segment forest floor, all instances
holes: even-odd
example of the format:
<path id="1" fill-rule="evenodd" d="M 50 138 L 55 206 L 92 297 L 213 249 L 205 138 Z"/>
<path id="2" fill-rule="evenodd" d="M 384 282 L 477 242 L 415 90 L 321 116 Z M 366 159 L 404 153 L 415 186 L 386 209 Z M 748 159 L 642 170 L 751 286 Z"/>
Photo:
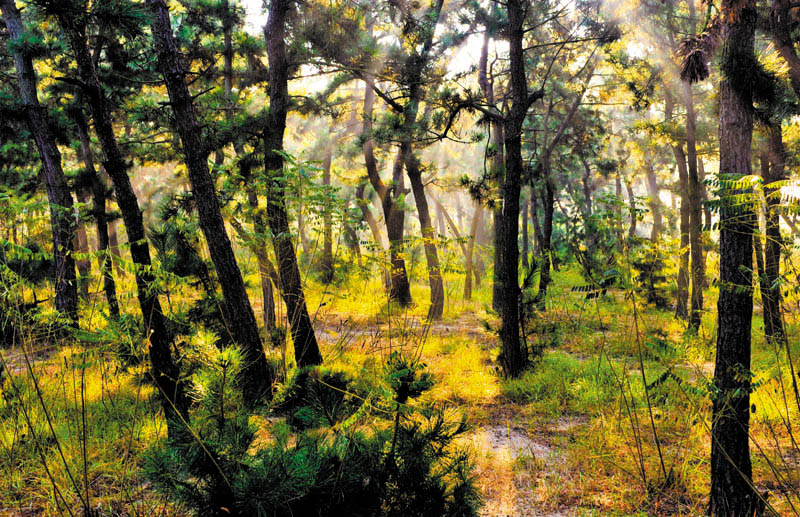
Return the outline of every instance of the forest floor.
<path id="1" fill-rule="evenodd" d="M 710 405 L 707 386 L 713 373 L 714 321 L 709 311 L 698 335 L 688 336 L 669 310 L 646 307 L 617 289 L 594 301 L 569 289 L 584 282 L 576 271 L 557 272 L 547 310 L 530 317 L 529 347 L 542 351 L 534 366 L 519 379 L 503 379 L 498 362 L 497 316 L 489 310 L 489 286 L 482 286 L 472 301 L 460 301 L 459 284 L 453 280 L 443 320 L 428 325 L 424 322 L 426 289 L 415 283 L 413 294 L 418 304 L 404 311 L 386 302 L 378 279 L 365 278 L 361 284 L 324 287 L 307 278 L 308 300 L 327 364 L 358 364 L 400 350 L 418 355 L 437 382 L 423 397 L 467 415 L 473 429 L 464 442 L 474 453 L 476 480 L 484 499 L 483 516 L 703 515 L 708 475 Z M 139 455 L 165 432 L 163 420 L 146 417 L 159 407 L 148 387 L 139 382 L 142 366 L 127 370 L 105 359 L 112 351 L 98 347 L 56 349 L 35 347 L 2 350 L 4 368 L 16 387 L 3 389 L 4 404 L 0 410 L 0 515 L 44 515 L 54 508 L 56 498 L 74 497 L 84 479 L 101 514 L 140 515 L 175 514 L 175 509 L 139 476 Z M 791 383 L 780 365 L 783 357 L 762 342 L 758 317 L 754 323 L 753 371 L 757 377 L 752 428 L 754 473 L 757 487 L 772 494 L 769 500 L 779 514 L 790 512 L 800 490 L 797 450 L 791 446 L 791 428 L 783 424 L 797 419 L 797 408 L 783 398 Z M 706 295 L 707 307 L 715 306 L 713 287 Z M 800 357 L 800 343 L 793 339 L 792 352 Z"/>

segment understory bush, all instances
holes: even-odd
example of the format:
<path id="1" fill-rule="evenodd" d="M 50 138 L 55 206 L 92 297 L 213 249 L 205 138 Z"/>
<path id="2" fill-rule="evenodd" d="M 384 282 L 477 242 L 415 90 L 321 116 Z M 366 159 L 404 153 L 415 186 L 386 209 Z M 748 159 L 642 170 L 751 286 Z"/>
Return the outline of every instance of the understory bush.
<path id="1" fill-rule="evenodd" d="M 194 374 L 194 403 L 189 426 L 184 433 L 151 447 L 144 455 L 143 471 L 157 489 L 200 516 L 337 516 L 341 515 L 430 516 L 434 515 L 475 516 L 481 500 L 474 485 L 470 452 L 455 443 L 468 429 L 465 420 L 451 417 L 443 408 L 418 404 L 411 400 L 432 386 L 432 380 L 422 366 L 393 353 L 385 369 L 381 385 L 367 391 L 361 381 L 350 374 L 325 367 L 306 368 L 295 371 L 279 392 L 271 410 L 260 414 L 245 409 L 233 382 L 241 366 L 240 354 L 230 349 L 217 352 Z"/>

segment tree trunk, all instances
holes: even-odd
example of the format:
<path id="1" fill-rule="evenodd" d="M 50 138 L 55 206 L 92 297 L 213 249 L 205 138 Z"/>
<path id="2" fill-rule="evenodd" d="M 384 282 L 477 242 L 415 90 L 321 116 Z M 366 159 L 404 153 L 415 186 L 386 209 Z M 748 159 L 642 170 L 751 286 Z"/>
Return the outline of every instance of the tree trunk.
<path id="1" fill-rule="evenodd" d="M 107 188 L 97 173 L 94 163 L 94 156 L 91 149 L 87 123 L 81 110 L 77 109 L 74 113 L 74 117 L 78 131 L 82 157 L 91 186 L 93 207 L 93 215 L 95 219 L 98 239 L 99 264 L 103 279 L 103 286 L 106 299 L 109 306 L 109 314 L 114 319 L 119 318 L 120 312 L 116 292 L 116 286 L 109 247 L 109 237 L 106 207 Z"/>
<path id="2" fill-rule="evenodd" d="M 90 283 L 91 283 L 91 262 L 88 256 L 89 252 L 88 237 L 86 229 L 80 218 L 80 213 L 77 209 L 75 212 L 75 229 L 73 243 L 75 253 L 83 256 L 75 259 L 78 273 L 77 283 L 80 296 L 85 299 L 88 299 Z M 80 187 L 76 192 L 76 196 L 81 204 L 88 204 L 89 200 L 89 193 L 85 187 Z"/>
<path id="3" fill-rule="evenodd" d="M 765 267 L 765 246 L 762 245 L 762 236 L 760 232 L 755 232 L 753 239 L 754 254 L 756 259 L 756 267 L 757 277 L 761 295 L 764 327 L 764 333 L 768 343 L 775 343 L 776 332 L 775 323 L 775 315 L 780 312 L 775 303 L 776 300 L 773 294 Z M 759 157 L 761 168 L 761 176 L 766 184 L 770 175 L 769 170 L 770 167 L 768 151 L 764 150 Z M 769 207 L 765 212 L 765 221 L 768 221 L 769 215 Z"/>
<path id="4" fill-rule="evenodd" d="M 362 267 L 362 256 L 358 233 L 352 223 L 347 214 L 349 215 L 351 199 L 349 195 L 344 204 L 344 215 L 342 224 L 345 235 L 345 241 L 350 251 L 351 260 L 355 256 L 358 266 Z"/>
<path id="5" fill-rule="evenodd" d="M 699 180 L 696 147 L 696 116 L 691 85 L 688 81 L 682 81 L 684 93 L 683 97 L 687 115 L 687 129 L 686 133 L 688 169 L 688 194 L 690 251 L 691 263 L 691 308 L 689 314 L 689 330 L 696 332 L 701 323 L 703 304 L 703 290 L 705 286 L 705 259 L 702 246 L 702 186 Z"/>
<path id="6" fill-rule="evenodd" d="M 208 149 L 204 142 L 195 105 L 186 83 L 184 66 L 181 62 L 170 24 L 169 11 L 164 0 L 148 0 L 152 14 L 151 27 L 158 60 L 158 67 L 166 85 L 174 117 L 174 125 L 181 139 L 184 155 L 200 225 L 205 237 L 222 289 L 229 320 L 228 325 L 234 340 L 243 350 L 245 365 L 242 371 L 242 391 L 249 404 L 270 393 L 274 376 L 266 360 L 256 321 L 222 216 L 214 183 L 208 168 Z"/>
<path id="7" fill-rule="evenodd" d="M 474 263 L 474 251 L 478 233 L 483 220 L 483 208 L 479 203 L 475 203 L 475 207 L 471 224 L 469 238 L 467 245 L 467 250 L 465 258 L 465 276 L 464 293 L 463 298 L 466 300 L 471 300 L 473 287 L 472 276 L 475 275 L 475 284 L 479 286 L 480 278 L 478 272 L 475 268 Z"/>
<path id="8" fill-rule="evenodd" d="M 539 287 L 536 296 L 536 301 L 537 307 L 541 310 L 545 310 L 547 291 L 551 282 L 552 250 L 551 246 L 552 240 L 553 220 L 555 204 L 554 186 L 551 181 L 551 172 L 549 169 L 549 163 L 545 163 L 543 173 L 544 180 L 541 194 L 542 196 L 543 216 L 541 250 Z"/>
<path id="9" fill-rule="evenodd" d="M 648 206 L 651 212 L 653 219 L 653 224 L 650 236 L 651 241 L 655 242 L 659 239 L 663 226 L 660 197 L 659 195 L 660 189 L 652 160 L 652 154 L 647 150 L 645 156 L 645 166 L 648 194 Z"/>
<path id="10" fill-rule="evenodd" d="M 401 74 L 401 79 L 407 89 L 407 100 L 402 111 L 402 126 L 399 133 L 400 141 L 399 155 L 406 170 L 414 197 L 420 223 L 428 273 L 430 292 L 430 305 L 428 313 L 428 320 L 437 320 L 442 317 L 444 306 L 444 290 L 436 243 L 436 234 L 433 228 L 421 173 L 421 164 L 413 148 L 416 137 L 419 106 L 423 99 L 423 72 L 429 61 L 435 30 L 439 20 L 444 0 L 433 0 L 420 20 L 416 20 L 410 15 L 406 22 L 413 20 L 416 24 L 406 23 L 403 29 L 404 43 L 403 47 L 410 50 L 405 58 Z M 419 36 L 409 34 L 408 30 L 419 31 Z"/>
<path id="11" fill-rule="evenodd" d="M 324 284 L 328 284 L 332 282 L 334 275 L 333 240 L 332 235 L 332 207 L 326 207 L 323 217 L 323 248 L 322 259 L 320 263 L 321 279 Z M 329 148 L 326 152 L 323 162 L 323 176 L 322 180 L 323 186 L 329 188 L 331 184 L 331 173 L 332 149 Z"/>
<path id="12" fill-rule="evenodd" d="M 405 307 L 411 305 L 412 301 L 409 283 L 403 255 L 403 243 L 405 212 L 396 202 L 397 198 L 404 194 L 402 184 L 402 162 L 395 161 L 393 172 L 393 184 L 390 188 L 385 185 L 379 174 L 374 154 L 374 140 L 371 135 L 372 129 L 372 116 L 375 99 L 375 93 L 373 89 L 373 81 L 369 76 L 365 81 L 363 134 L 365 135 L 363 146 L 363 151 L 368 177 L 380 200 L 383 211 L 386 226 L 390 258 L 390 298 Z"/>
<path id="13" fill-rule="evenodd" d="M 529 267 L 529 246 L 528 223 L 528 204 L 526 199 L 522 203 L 522 214 L 521 218 L 522 230 L 522 266 L 526 271 Z M 531 194 L 533 194 L 533 189 L 531 189 Z"/>
<path id="14" fill-rule="evenodd" d="M 111 119 L 111 109 L 103 88 L 99 81 L 88 46 L 85 26 L 74 18 L 62 16 L 60 22 L 67 32 L 74 53 L 79 75 L 84 84 L 86 96 L 103 153 L 105 168 L 113 183 L 117 202 L 125 223 L 132 259 L 137 266 L 135 275 L 139 301 L 148 337 L 148 347 L 154 380 L 162 396 L 162 404 L 171 437 L 177 435 L 183 427 L 180 421 L 187 418 L 189 402 L 180 379 L 180 371 L 172 356 L 172 342 L 154 285 L 155 279 L 151 272 L 151 259 L 140 208 L 127 173 L 127 164 L 117 142 Z"/>
<path id="15" fill-rule="evenodd" d="M 33 65 L 32 57 L 26 52 L 24 45 L 14 45 L 14 57 L 17 74 L 18 87 L 28 126 L 33 136 L 42 164 L 42 173 L 45 182 L 49 204 L 55 266 L 55 304 L 56 310 L 66 316 L 72 326 L 78 327 L 78 300 L 76 274 L 72 240 L 74 227 L 72 210 L 73 202 L 62 168 L 60 155 L 46 109 L 39 102 L 37 92 L 37 78 Z M 1 0 L 0 5 L 10 41 L 22 41 L 25 36 L 24 26 L 15 0 Z"/>
<path id="16" fill-rule="evenodd" d="M 753 213 L 746 205 L 735 206 L 731 196 L 737 192 L 723 188 L 723 205 L 720 212 L 720 289 L 718 301 L 718 329 L 712 416 L 711 481 L 709 514 L 713 516 L 743 516 L 758 513 L 760 500 L 752 487 L 752 469 L 749 450 L 751 322 L 752 314 L 752 251 Z M 719 87 L 719 124 L 720 170 L 727 174 L 750 175 L 751 147 L 753 122 L 752 92 L 748 91 L 749 85 L 740 83 L 738 91 L 723 74 Z M 755 63 L 754 48 L 754 35 L 757 15 L 754 0 L 727 0 L 722 3 L 722 63 Z"/>
<path id="17" fill-rule="evenodd" d="M 507 5 L 508 16 L 507 33 L 509 44 L 511 98 L 512 106 L 504 121 L 504 145 L 506 156 L 505 179 L 503 189 L 503 232 L 502 275 L 503 285 L 501 337 L 502 345 L 502 362 L 505 373 L 509 376 L 516 377 L 521 374 L 529 363 L 527 350 L 520 339 L 520 315 L 519 311 L 520 291 L 518 276 L 518 235 L 520 190 L 523 167 L 521 148 L 522 127 L 529 105 L 523 46 L 524 4 L 519 0 L 508 0 Z"/>
<path id="18" fill-rule="evenodd" d="M 444 308 L 444 290 L 443 283 L 436 245 L 436 236 L 431 220 L 429 209 L 422 179 L 419 161 L 409 144 L 404 143 L 400 146 L 408 145 L 405 154 L 406 171 L 413 191 L 421 228 L 428 270 L 430 290 L 430 307 L 428 313 L 428 320 L 441 320 Z"/>
<path id="19" fill-rule="evenodd" d="M 499 314 L 502 310 L 504 292 L 503 287 L 503 262 L 502 253 L 505 246 L 503 241 L 504 235 L 502 205 L 494 208 L 492 212 L 493 230 L 493 266 L 492 309 Z M 490 125 L 490 131 L 491 145 L 487 151 L 490 178 L 497 184 L 501 200 L 503 196 L 505 170 L 503 124 L 497 120 L 493 120 Z M 479 62 L 479 85 L 486 102 L 491 105 L 495 103 L 494 80 L 489 76 L 488 59 L 489 31 L 485 31 Z"/>
<path id="20" fill-rule="evenodd" d="M 680 207 L 680 244 L 679 267 L 677 282 L 677 296 L 675 316 L 680 319 L 687 320 L 689 315 L 688 310 L 689 287 L 690 279 L 689 271 L 690 223 L 690 215 L 688 197 L 688 177 L 686 157 L 682 148 L 678 145 L 672 145 L 672 150 L 677 164 L 681 202 Z"/>
<path id="21" fill-rule="evenodd" d="M 284 164 L 281 154 L 288 110 L 290 103 L 288 91 L 289 64 L 287 60 L 285 37 L 286 19 L 291 6 L 291 0 L 274 0 L 270 3 L 267 23 L 264 29 L 269 65 L 269 94 L 270 104 L 264 132 L 264 163 L 269 179 L 267 195 L 267 209 L 268 219 L 273 236 L 273 244 L 278 263 L 281 284 L 295 350 L 295 359 L 298 366 L 321 364 L 322 358 L 308 311 L 294 247 L 290 235 L 284 195 L 284 185 L 281 178 Z"/>
<path id="22" fill-rule="evenodd" d="M 780 229 L 779 211 L 780 201 L 773 196 L 775 189 L 768 186 L 774 182 L 785 180 L 785 167 L 786 153 L 782 138 L 782 129 L 779 123 L 767 127 L 768 137 L 768 166 L 762 169 L 763 180 L 766 186 L 765 191 L 767 201 L 765 217 L 765 228 L 766 242 L 764 248 L 765 267 L 761 273 L 766 279 L 767 290 L 762 289 L 762 297 L 764 304 L 765 333 L 768 341 L 785 344 L 786 335 L 783 323 L 782 304 L 782 296 L 780 286 L 780 262 L 781 254 L 784 244 Z"/>
<path id="23" fill-rule="evenodd" d="M 637 220 L 636 203 L 633 188 L 632 181 L 630 181 L 625 176 L 624 181 L 629 203 L 629 207 L 630 223 L 628 235 L 631 239 L 635 237 L 637 228 Z"/>

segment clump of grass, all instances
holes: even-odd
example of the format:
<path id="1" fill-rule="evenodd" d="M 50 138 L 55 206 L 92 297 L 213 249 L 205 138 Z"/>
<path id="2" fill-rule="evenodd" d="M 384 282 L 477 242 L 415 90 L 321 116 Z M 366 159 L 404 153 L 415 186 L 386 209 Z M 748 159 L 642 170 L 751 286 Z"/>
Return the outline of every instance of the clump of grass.
<path id="1" fill-rule="evenodd" d="M 613 403 L 617 400 L 617 389 L 614 373 L 606 361 L 582 361 L 569 354 L 559 351 L 548 351 L 543 356 L 541 362 L 518 379 L 508 379 L 502 382 L 503 395 L 513 402 L 531 404 L 544 413 L 556 414 L 566 412 L 583 413 L 592 412 Z"/>

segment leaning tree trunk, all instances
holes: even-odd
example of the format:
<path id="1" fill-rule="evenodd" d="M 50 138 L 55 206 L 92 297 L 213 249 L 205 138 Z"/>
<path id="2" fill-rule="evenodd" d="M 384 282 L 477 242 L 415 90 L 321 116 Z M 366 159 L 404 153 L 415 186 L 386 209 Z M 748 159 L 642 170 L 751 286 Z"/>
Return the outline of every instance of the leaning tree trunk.
<path id="1" fill-rule="evenodd" d="M 37 78 L 32 58 L 24 45 L 19 44 L 12 47 L 17 73 L 18 88 L 29 130 L 32 134 L 42 163 L 42 174 L 45 182 L 49 203 L 55 265 L 55 304 L 57 311 L 66 316 L 72 326 L 78 327 L 78 300 L 76 274 L 72 240 L 74 227 L 74 223 L 72 211 L 73 201 L 62 169 L 60 153 L 48 119 L 47 111 L 39 102 L 37 92 Z M 21 16 L 14 0 L 1 0 L 0 5 L 10 41 L 21 41 L 26 37 Z"/>
<path id="2" fill-rule="evenodd" d="M 758 513 L 760 500 L 752 485 L 752 469 L 749 450 L 751 325 L 752 321 L 752 236 L 755 215 L 747 204 L 735 204 L 735 189 L 723 188 L 721 194 L 723 202 L 720 213 L 720 288 L 718 302 L 718 329 L 712 416 L 711 481 L 709 514 L 713 516 L 743 516 Z M 719 87 L 719 126 L 720 170 L 726 174 L 747 175 L 751 173 L 751 146 L 753 122 L 752 94 L 749 83 L 734 83 L 723 74 Z M 754 52 L 754 35 L 757 16 L 754 0 L 724 0 L 722 4 L 722 68 L 737 66 L 742 63 L 753 67 L 756 62 Z"/>
<path id="3" fill-rule="evenodd" d="M 240 141 L 234 141 L 233 147 L 238 159 L 241 175 L 243 179 L 253 222 L 253 229 L 257 238 L 249 246 L 257 260 L 262 300 L 262 320 L 268 342 L 275 344 L 277 336 L 275 332 L 276 326 L 276 317 L 273 287 L 280 288 L 276 272 L 268 257 L 266 249 L 266 225 L 261 211 L 258 205 L 258 195 L 254 187 L 249 180 L 253 163 L 251 157 L 246 155 L 244 147 Z M 232 34 L 233 28 L 233 17 L 228 0 L 222 0 L 221 6 L 223 10 L 223 81 L 225 97 L 228 109 L 233 110 L 232 94 L 233 84 L 233 61 L 234 55 Z M 216 157 L 221 161 L 225 159 L 222 151 L 218 150 Z M 244 235 L 244 229 L 233 227 L 240 235 Z"/>
<path id="4" fill-rule="evenodd" d="M 105 185 L 97 173 L 94 162 L 94 156 L 90 144 L 88 125 L 81 110 L 77 108 L 74 113 L 74 118 L 78 131 L 82 157 L 92 192 L 93 214 L 96 224 L 100 268 L 103 278 L 103 286 L 106 299 L 109 306 L 109 314 L 114 319 L 118 319 L 120 315 L 119 306 L 116 293 L 116 285 L 109 248 L 109 238 L 106 206 L 107 190 Z"/>
<path id="5" fill-rule="evenodd" d="M 84 85 L 86 96 L 103 153 L 105 168 L 113 183 L 116 199 L 126 227 L 132 260 L 136 265 L 135 277 L 139 302 L 148 336 L 148 351 L 150 356 L 153 378 L 162 396 L 162 407 L 165 413 L 169 434 L 174 437 L 181 431 L 181 421 L 187 417 L 189 402 L 180 379 L 180 371 L 172 356 L 172 342 L 154 285 L 155 279 L 152 273 L 150 252 L 146 237 L 141 210 L 127 173 L 127 164 L 117 142 L 111 119 L 111 107 L 96 72 L 94 62 L 88 48 L 85 26 L 73 17 L 60 16 L 60 22 L 67 32 L 74 53 L 79 74 Z"/>
<path id="6" fill-rule="evenodd" d="M 186 73 L 172 32 L 166 0 L 148 0 L 152 14 L 151 27 L 158 60 L 158 67 L 166 85 L 174 117 L 175 128 L 180 136 L 200 226 L 204 234 L 222 289 L 229 320 L 228 326 L 235 342 L 242 348 L 245 362 L 241 377 L 243 394 L 249 403 L 269 394 L 274 376 L 265 356 L 256 321 L 222 216 L 214 182 L 208 168 L 208 149 L 204 142 L 193 97 L 190 93 L 185 80 Z"/>
<path id="7" fill-rule="evenodd" d="M 405 156 L 406 170 L 413 191 L 421 228 L 428 270 L 430 290 L 430 307 L 428 313 L 428 320 L 435 320 L 441 319 L 444 308 L 444 292 L 443 281 L 436 246 L 436 236 L 431 220 L 428 204 L 422 179 L 420 165 L 418 159 L 409 145 Z"/>
<path id="8" fill-rule="evenodd" d="M 372 136 L 372 117 L 375 98 L 375 93 L 373 89 L 374 81 L 368 76 L 365 80 L 363 132 L 364 138 L 362 146 L 368 178 L 379 198 L 383 212 L 387 232 L 390 260 L 390 288 L 389 297 L 404 307 L 411 305 L 412 301 L 411 292 L 403 255 L 403 244 L 405 212 L 397 201 L 399 197 L 403 194 L 402 175 L 403 162 L 396 159 L 393 169 L 393 184 L 390 189 L 380 177 L 374 153 L 374 140 Z M 362 204 L 362 213 L 366 214 L 363 209 L 367 207 Z"/>
<path id="9" fill-rule="evenodd" d="M 273 236 L 273 244 L 277 258 L 284 302 L 286 307 L 298 366 L 321 364 L 323 360 L 318 345 L 306 302 L 294 247 L 291 239 L 284 195 L 284 183 L 282 179 L 284 162 L 281 154 L 288 110 L 290 103 L 288 88 L 289 65 L 286 54 L 285 34 L 286 18 L 291 5 L 290 0 L 274 0 L 270 3 L 268 20 L 264 30 L 269 64 L 269 94 L 270 104 L 264 132 L 264 162 L 268 177 L 267 207 L 268 219 Z"/>

